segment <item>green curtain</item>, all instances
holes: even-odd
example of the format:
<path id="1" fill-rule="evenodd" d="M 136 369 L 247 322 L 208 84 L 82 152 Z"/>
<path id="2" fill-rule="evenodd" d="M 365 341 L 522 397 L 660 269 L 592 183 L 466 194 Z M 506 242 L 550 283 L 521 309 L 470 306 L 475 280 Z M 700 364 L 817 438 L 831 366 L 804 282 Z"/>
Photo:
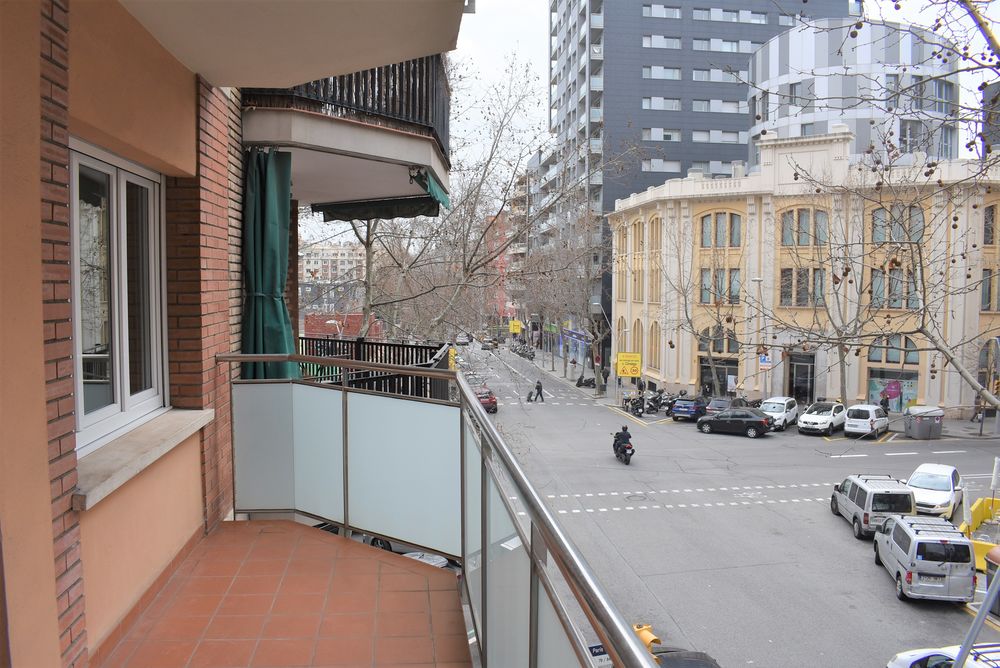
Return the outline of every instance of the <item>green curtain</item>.
<path id="1" fill-rule="evenodd" d="M 242 353 L 247 354 L 294 354 L 297 348 L 284 295 L 288 266 L 291 195 L 291 154 L 272 150 L 265 152 L 253 147 L 246 155 L 243 222 L 243 260 L 246 301 L 244 305 L 242 329 Z M 243 363 L 242 378 L 249 379 L 300 377 L 297 364 L 285 362 L 273 363 Z"/>

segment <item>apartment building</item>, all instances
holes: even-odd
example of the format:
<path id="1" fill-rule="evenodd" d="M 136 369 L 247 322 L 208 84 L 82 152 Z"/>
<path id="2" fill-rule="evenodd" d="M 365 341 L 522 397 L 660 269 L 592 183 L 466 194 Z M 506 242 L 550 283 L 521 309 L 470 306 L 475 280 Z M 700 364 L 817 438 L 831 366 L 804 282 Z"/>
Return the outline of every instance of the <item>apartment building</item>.
<path id="1" fill-rule="evenodd" d="M 324 283 L 345 283 L 353 281 L 364 280 L 365 272 L 365 248 L 358 243 L 342 242 L 317 242 L 299 245 L 299 282 Z"/>
<path id="2" fill-rule="evenodd" d="M 792 395 L 804 404 L 822 397 L 875 404 L 885 392 L 894 412 L 912 404 L 941 405 L 952 414 L 971 414 L 975 393 L 959 374 L 959 364 L 985 384 L 997 375 L 990 342 L 998 333 L 997 171 L 982 172 L 979 160 L 940 162 L 931 175 L 924 164 L 895 167 L 889 187 L 851 158 L 856 138 L 846 125 L 832 125 L 828 134 L 802 137 L 760 139 L 760 170 L 726 179 L 708 179 L 697 172 L 618 201 L 611 219 L 614 243 L 615 351 L 642 352 L 643 376 L 657 386 L 697 393 L 717 391 L 753 396 Z M 931 323 L 925 336 L 917 325 L 922 320 Z"/>

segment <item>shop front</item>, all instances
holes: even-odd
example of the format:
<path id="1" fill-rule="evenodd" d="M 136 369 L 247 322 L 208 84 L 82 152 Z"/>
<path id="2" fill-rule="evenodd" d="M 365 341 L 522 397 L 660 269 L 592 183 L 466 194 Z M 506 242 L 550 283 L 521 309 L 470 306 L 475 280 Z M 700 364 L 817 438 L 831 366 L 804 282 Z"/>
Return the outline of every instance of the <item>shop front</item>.
<path id="1" fill-rule="evenodd" d="M 918 386 L 918 375 L 916 371 L 878 368 L 868 368 L 867 403 L 878 405 L 884 395 L 889 399 L 889 412 L 902 412 L 905 408 L 917 404 Z"/>

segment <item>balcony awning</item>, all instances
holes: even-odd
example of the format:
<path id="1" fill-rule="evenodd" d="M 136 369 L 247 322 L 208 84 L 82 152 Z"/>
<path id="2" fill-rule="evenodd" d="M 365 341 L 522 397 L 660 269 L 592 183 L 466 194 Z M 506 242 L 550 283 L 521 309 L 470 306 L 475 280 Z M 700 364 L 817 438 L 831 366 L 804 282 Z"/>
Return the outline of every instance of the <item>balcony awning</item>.
<path id="1" fill-rule="evenodd" d="M 312 211 L 322 214 L 325 222 L 336 221 L 366 220 L 400 218 L 410 218 L 418 216 L 436 217 L 440 210 L 439 202 L 431 196 L 414 196 L 361 201 L 312 204 Z"/>
<path id="2" fill-rule="evenodd" d="M 444 188 L 437 180 L 434 175 L 424 168 L 420 168 L 415 171 L 411 169 L 411 178 L 422 187 L 425 189 L 429 196 L 446 208 L 451 207 L 448 195 Z"/>

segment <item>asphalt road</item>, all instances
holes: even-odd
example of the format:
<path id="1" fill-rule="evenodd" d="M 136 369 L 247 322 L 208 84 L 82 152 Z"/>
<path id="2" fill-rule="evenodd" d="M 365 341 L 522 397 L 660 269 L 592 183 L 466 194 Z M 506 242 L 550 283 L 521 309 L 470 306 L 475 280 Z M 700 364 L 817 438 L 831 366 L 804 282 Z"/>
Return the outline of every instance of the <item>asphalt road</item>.
<path id="1" fill-rule="evenodd" d="M 871 540 L 856 541 L 846 520 L 829 512 L 831 486 L 853 472 L 887 473 L 905 479 L 920 462 L 955 464 L 964 477 L 968 498 L 986 495 L 995 456 L 1000 454 L 1000 441 L 939 440 L 924 442 L 889 436 L 878 442 L 799 435 L 793 429 L 754 440 L 738 436 L 699 433 L 692 424 L 648 417 L 639 421 L 593 399 L 593 390 L 581 390 L 539 371 L 540 359 L 533 364 L 506 351 L 484 352 L 475 347 L 459 353 L 470 363 L 465 372 L 494 390 L 500 403 L 496 422 L 538 491 L 545 497 L 623 614 L 632 623 L 650 623 L 664 643 L 707 651 L 723 666 L 860 668 L 882 666 L 899 650 L 959 644 L 973 618 L 966 606 L 931 602 L 899 602 L 894 596 L 893 583 L 885 569 L 874 564 Z M 611 433 L 628 423 L 637 453 L 628 467 L 618 462 L 611 452 Z M 545 403 L 527 403 L 524 398 L 539 378 L 545 387 Z M 983 642 L 1000 642 L 1000 632 L 987 626 L 979 639 Z"/>

